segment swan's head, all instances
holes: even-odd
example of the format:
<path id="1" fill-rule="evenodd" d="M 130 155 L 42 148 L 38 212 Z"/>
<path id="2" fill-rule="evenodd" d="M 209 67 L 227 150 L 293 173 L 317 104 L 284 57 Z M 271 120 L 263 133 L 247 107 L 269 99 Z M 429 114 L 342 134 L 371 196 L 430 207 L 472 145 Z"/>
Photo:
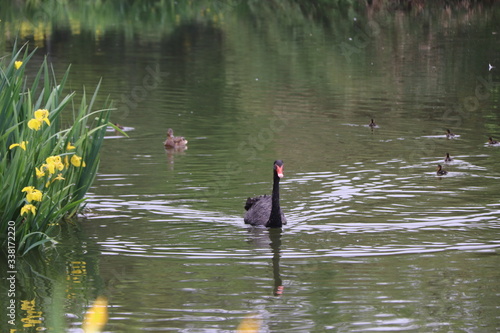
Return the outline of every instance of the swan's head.
<path id="1" fill-rule="evenodd" d="M 282 178 L 284 176 L 283 171 L 283 162 L 282 160 L 278 160 L 274 162 L 274 170 L 279 178 Z"/>

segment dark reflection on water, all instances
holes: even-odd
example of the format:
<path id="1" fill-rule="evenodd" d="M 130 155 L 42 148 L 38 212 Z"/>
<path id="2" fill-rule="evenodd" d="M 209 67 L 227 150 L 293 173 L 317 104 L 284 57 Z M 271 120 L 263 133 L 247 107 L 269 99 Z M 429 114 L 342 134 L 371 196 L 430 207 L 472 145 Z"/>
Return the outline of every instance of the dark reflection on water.
<path id="1" fill-rule="evenodd" d="M 263 332 L 452 331 L 499 331 L 498 305 L 500 206 L 498 202 L 500 147 L 487 144 L 488 136 L 500 138 L 498 70 L 489 71 L 489 62 L 498 67 L 498 8 L 464 13 L 440 8 L 411 14 L 403 11 L 375 12 L 373 7 L 357 12 L 317 13 L 320 23 L 303 14 L 302 9 L 293 7 L 278 13 L 264 2 L 226 8 L 209 19 L 206 8 L 191 15 L 195 18 L 170 25 L 162 31 L 126 35 L 114 28 L 95 40 L 86 35 L 72 35 L 76 47 L 68 48 L 65 40 L 54 36 L 50 43 L 56 74 L 73 62 L 74 86 L 96 82 L 103 75 L 103 89 L 117 100 L 117 111 L 113 117 L 130 137 L 110 130 L 104 148 L 101 168 L 88 199 L 88 211 L 79 224 L 81 239 L 61 243 L 60 250 L 71 254 L 57 263 L 88 262 L 87 283 L 76 292 L 80 308 L 66 311 L 73 329 L 79 327 L 85 305 L 102 292 L 110 297 L 110 317 L 107 332 L 163 331 L 196 332 L 231 332 L 249 312 L 263 318 Z M 285 160 L 285 177 L 281 182 L 281 201 L 289 222 L 283 230 L 247 229 L 242 220 L 246 197 L 271 192 L 271 164 L 277 158 Z M 163 143 L 169 126 L 190 141 L 186 150 L 164 150 Z M 341 43 L 350 43 L 356 52 L 347 55 L 342 52 Z M 375 21 L 380 29 L 361 42 L 362 33 L 374 28 Z M 441 178 L 436 175 L 437 163 L 450 172 Z M 447 127 L 457 134 L 452 140 L 445 137 Z M 447 152 L 455 159 L 450 164 L 443 161 Z M 372 129 L 368 125 L 372 117 L 379 126 Z M 85 255 L 80 253 L 79 243 L 84 244 Z"/>

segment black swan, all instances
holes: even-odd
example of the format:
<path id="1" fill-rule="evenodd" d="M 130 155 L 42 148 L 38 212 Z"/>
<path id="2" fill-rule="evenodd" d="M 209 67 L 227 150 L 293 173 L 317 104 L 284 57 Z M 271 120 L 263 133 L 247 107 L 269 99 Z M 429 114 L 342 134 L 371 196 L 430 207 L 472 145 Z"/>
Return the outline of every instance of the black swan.
<path id="1" fill-rule="evenodd" d="M 245 206 L 245 210 L 247 210 L 244 217 L 244 223 L 259 227 L 261 225 L 270 228 L 280 228 L 286 223 L 286 219 L 280 207 L 279 198 L 279 182 L 283 175 L 283 163 L 280 159 L 274 162 L 273 171 L 273 191 L 271 196 L 265 195 L 247 199 Z"/>
<path id="2" fill-rule="evenodd" d="M 164 143 L 164 147 L 171 148 L 183 147 L 189 142 L 183 137 L 174 137 L 173 131 L 170 127 L 167 132 L 167 138 Z"/>
<path id="3" fill-rule="evenodd" d="M 438 176 L 446 175 L 448 172 L 441 168 L 443 167 L 439 164 L 438 164 L 437 168 L 437 172 L 436 172 Z"/>

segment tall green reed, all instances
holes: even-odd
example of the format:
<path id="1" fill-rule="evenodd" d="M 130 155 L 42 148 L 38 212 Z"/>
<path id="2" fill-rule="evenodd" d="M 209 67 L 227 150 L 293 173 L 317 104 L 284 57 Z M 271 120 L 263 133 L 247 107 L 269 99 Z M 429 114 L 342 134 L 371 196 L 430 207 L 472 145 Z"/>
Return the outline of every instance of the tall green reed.
<path id="1" fill-rule="evenodd" d="M 45 58 L 34 77 L 30 81 L 25 71 L 35 51 L 29 53 L 25 47 L 17 51 L 15 45 L 12 55 L 0 61 L 0 240 L 3 245 L 15 243 L 18 253 L 23 254 L 47 242 L 54 243 L 61 223 L 74 216 L 81 208 L 86 193 L 95 178 L 99 164 L 99 153 L 109 120 L 110 110 L 110 102 L 106 100 L 102 109 L 96 109 L 96 101 L 100 83 L 89 97 L 84 89 L 78 106 L 74 103 L 75 92 L 65 93 L 65 86 L 69 73 L 69 68 L 58 83 L 54 71 Z M 13 235 L 15 225 L 15 242 L 7 237 Z M 63 112 L 66 108 L 71 108 L 73 112 Z"/>

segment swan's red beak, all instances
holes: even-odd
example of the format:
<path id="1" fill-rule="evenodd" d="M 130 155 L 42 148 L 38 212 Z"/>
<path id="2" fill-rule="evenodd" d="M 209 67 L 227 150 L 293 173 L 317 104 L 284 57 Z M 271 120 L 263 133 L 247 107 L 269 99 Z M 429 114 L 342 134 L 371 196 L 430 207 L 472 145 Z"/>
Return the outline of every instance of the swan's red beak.
<path id="1" fill-rule="evenodd" d="M 283 166 L 280 166 L 276 165 L 276 171 L 279 178 L 282 178 L 284 176 L 283 173 Z"/>

